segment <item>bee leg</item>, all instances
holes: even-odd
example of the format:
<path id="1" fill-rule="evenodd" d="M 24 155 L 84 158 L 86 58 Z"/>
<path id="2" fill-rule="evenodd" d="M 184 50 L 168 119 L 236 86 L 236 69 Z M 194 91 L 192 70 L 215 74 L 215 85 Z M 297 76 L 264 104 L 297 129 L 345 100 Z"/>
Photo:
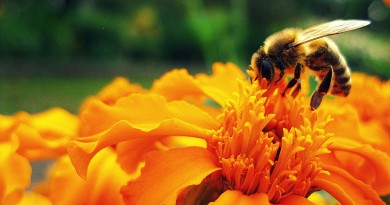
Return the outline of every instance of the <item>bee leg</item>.
<path id="1" fill-rule="evenodd" d="M 301 89 L 301 85 L 300 80 L 297 85 L 294 89 L 292 93 L 291 92 L 291 96 L 295 98 L 297 96 Z"/>
<path id="2" fill-rule="evenodd" d="M 282 96 L 285 96 L 285 94 L 287 91 L 287 90 L 291 88 L 297 84 L 297 87 L 294 88 L 292 95 L 294 98 L 298 94 L 301 88 L 300 76 L 303 69 L 303 68 L 302 64 L 298 63 L 297 64 L 294 71 L 294 78 L 290 80 L 282 94 Z"/>
<path id="3" fill-rule="evenodd" d="M 282 68 L 280 68 L 280 72 L 279 77 L 275 82 L 276 85 L 280 80 L 281 80 L 284 75 L 285 70 Z"/>
<path id="4" fill-rule="evenodd" d="M 332 69 L 329 69 L 328 72 L 323 80 L 317 89 L 312 95 L 310 104 L 311 108 L 313 111 L 319 107 L 323 98 L 327 93 L 329 90 L 331 84 L 332 76 Z"/>

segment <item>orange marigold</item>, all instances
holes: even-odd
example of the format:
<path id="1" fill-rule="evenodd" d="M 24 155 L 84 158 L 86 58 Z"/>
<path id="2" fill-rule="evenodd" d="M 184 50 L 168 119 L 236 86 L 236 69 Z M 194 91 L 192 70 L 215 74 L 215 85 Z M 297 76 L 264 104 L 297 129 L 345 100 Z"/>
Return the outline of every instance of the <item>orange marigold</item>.
<path id="1" fill-rule="evenodd" d="M 77 135 L 80 122 L 78 118 L 74 115 L 61 108 L 53 108 L 37 114 L 29 114 L 25 112 L 19 112 L 12 116 L 0 116 L 0 139 L 8 139 L 14 136 L 19 139 L 18 153 L 26 157 L 30 160 L 41 160 L 53 158 L 67 154 L 67 147 L 69 142 Z"/>
<path id="2" fill-rule="evenodd" d="M 353 152 L 334 151 L 333 158 L 329 163 L 336 164 L 366 183 L 374 187 L 380 195 L 388 195 L 390 191 L 389 180 L 382 180 L 387 178 L 387 172 L 379 172 L 379 170 L 383 170 L 383 166 L 390 166 L 386 159 L 390 154 L 390 109 L 385 102 L 390 101 L 390 82 L 381 81 L 377 78 L 360 73 L 352 73 L 353 84 L 350 95 L 346 99 L 330 98 L 325 102 L 322 109 L 335 119 L 326 127 L 326 131 L 333 133 L 339 147 L 355 147 Z M 382 166 L 377 167 L 368 160 L 362 160 L 360 155 L 365 152 L 368 154 L 371 152 L 379 153 L 372 156 L 372 160 L 383 161 Z"/>
<path id="3" fill-rule="evenodd" d="M 32 189 L 32 196 L 27 195 L 25 200 L 27 205 L 32 203 L 30 197 L 39 197 L 51 202 L 49 204 L 66 205 L 70 204 L 74 205 L 95 204 L 115 204 L 119 205 L 123 203 L 122 197 L 119 191 L 124 182 L 132 179 L 135 177 L 122 170 L 116 160 L 116 154 L 110 146 L 100 151 L 91 162 L 91 171 L 86 179 L 81 178 L 76 172 L 73 167 L 68 156 L 59 157 L 53 164 L 50 169 L 45 180 L 36 184 Z M 36 199 L 42 203 L 40 199 Z"/>
<path id="4" fill-rule="evenodd" d="M 383 184 L 390 181 L 390 157 L 366 144 L 352 139 L 345 140 L 334 136 L 325 129 L 331 118 L 322 110 L 311 112 L 305 96 L 291 97 L 281 97 L 281 92 L 285 86 L 286 81 L 268 89 L 265 80 L 252 84 L 245 80 L 245 75 L 233 64 L 225 65 L 218 63 L 213 66 L 213 76 L 201 75 L 193 77 L 183 70 L 176 70 L 168 73 L 155 83 L 149 93 L 135 93 L 118 99 L 112 106 L 96 99 L 81 111 L 83 123 L 89 127 L 89 135 L 76 138 L 68 148 L 72 162 L 81 176 L 87 177 L 89 162 L 101 150 L 106 147 L 114 147 L 117 151 L 119 163 L 128 172 L 134 172 L 143 166 L 142 173 L 137 179 L 130 181 L 120 190 L 126 204 L 206 204 L 212 202 L 216 204 L 299 204 L 312 204 L 307 197 L 318 190 L 325 190 L 342 204 L 383 204 L 378 194 L 390 193 Z M 345 156 L 354 156 L 354 163 L 371 164 L 370 181 L 363 177 L 363 170 L 348 173 L 348 166 L 342 165 Z M 213 100 L 221 108 L 207 108 L 207 100 Z M 200 140 L 193 142 L 194 137 Z"/>
<path id="5" fill-rule="evenodd" d="M 30 178 L 32 170 L 28 160 L 24 157 L 17 153 L 19 146 L 19 140 L 14 136 L 9 137 L 11 138 L 5 139 L 0 139 L 0 204 L 16 204 L 22 199 L 25 189 L 27 189 L 30 184 Z"/>

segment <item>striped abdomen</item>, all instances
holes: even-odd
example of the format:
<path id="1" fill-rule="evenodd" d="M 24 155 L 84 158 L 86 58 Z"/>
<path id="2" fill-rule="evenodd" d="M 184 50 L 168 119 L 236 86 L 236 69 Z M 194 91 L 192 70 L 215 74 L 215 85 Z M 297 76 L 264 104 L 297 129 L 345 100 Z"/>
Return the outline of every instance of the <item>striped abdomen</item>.
<path id="1" fill-rule="evenodd" d="M 339 53 L 340 62 L 336 65 L 333 66 L 333 85 L 331 90 L 331 94 L 336 95 L 346 96 L 349 94 L 351 87 L 352 83 L 351 78 L 351 73 L 349 68 L 344 57 L 340 54 Z"/>
<path id="2" fill-rule="evenodd" d="M 330 39 L 324 38 L 312 42 L 307 45 L 305 64 L 307 67 L 315 72 L 321 82 L 331 68 L 333 72 L 331 85 L 330 89 L 330 93 L 334 95 L 343 96 L 347 96 L 350 91 L 352 83 L 350 70 L 344 57 L 342 56 L 337 47 Z"/>

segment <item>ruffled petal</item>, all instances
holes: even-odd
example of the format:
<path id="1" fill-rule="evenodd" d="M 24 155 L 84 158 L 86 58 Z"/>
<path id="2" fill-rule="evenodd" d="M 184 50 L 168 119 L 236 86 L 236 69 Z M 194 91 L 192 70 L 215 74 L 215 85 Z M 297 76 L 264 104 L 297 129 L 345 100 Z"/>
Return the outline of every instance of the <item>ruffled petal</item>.
<path id="1" fill-rule="evenodd" d="M 209 96 L 202 90 L 202 84 L 197 81 L 194 77 L 190 75 L 186 69 L 175 69 L 165 74 L 159 79 L 154 81 L 151 90 L 152 93 L 156 93 L 161 95 L 165 97 L 168 101 L 179 100 L 185 100 L 192 103 L 196 104 L 198 108 L 199 108 L 208 113 L 213 117 L 216 117 L 221 112 L 220 109 L 207 105 L 212 101 L 207 101 Z"/>
<path id="2" fill-rule="evenodd" d="M 244 82 L 246 78 L 244 73 L 235 64 L 229 63 L 225 64 L 221 63 L 214 63 L 212 67 L 212 75 L 200 74 L 196 75 L 195 78 L 188 74 L 188 72 L 184 69 L 176 69 L 166 74 L 154 82 L 151 91 L 167 97 L 168 100 L 186 99 L 191 101 L 200 102 L 206 98 L 204 97 L 209 97 L 222 106 L 224 105 L 226 99 L 234 97 L 234 93 L 239 91 L 236 79 L 240 79 Z"/>
<path id="3" fill-rule="evenodd" d="M 19 139 L 20 143 L 18 150 L 19 153 L 31 160 L 41 160 L 56 157 L 65 154 L 69 141 L 75 137 L 80 123 L 77 117 L 60 108 L 53 108 L 44 112 L 32 115 L 24 112 L 20 112 L 13 116 L 8 118 L 8 122 L 11 121 L 13 122 L 7 126 L 4 126 L 4 130 L 0 131 L 3 137 L 14 135 Z"/>
<path id="4" fill-rule="evenodd" d="M 13 116 L 10 116 L 0 115 L 0 140 L 9 140 L 11 135 L 13 132 L 17 123 L 16 124 L 15 120 Z"/>
<path id="5" fill-rule="evenodd" d="M 330 154 L 321 156 L 321 160 L 326 164 L 336 166 L 342 168 L 352 175 L 356 178 L 371 186 L 381 195 L 386 195 L 390 193 L 390 157 L 385 153 L 379 150 L 374 150 L 371 146 L 367 145 L 363 145 L 359 143 L 349 139 L 343 138 L 338 138 L 334 143 L 329 146 L 329 149 L 333 152 Z"/>
<path id="6" fill-rule="evenodd" d="M 169 137 L 162 139 L 155 143 L 155 138 L 149 138 L 151 139 L 145 138 L 137 139 L 121 142 L 116 145 L 116 150 L 118 154 L 117 160 L 124 170 L 125 170 L 129 173 L 135 172 L 138 168 L 137 164 L 141 165 L 141 163 L 144 159 L 144 155 L 149 152 L 155 150 L 158 148 L 164 150 L 172 148 L 182 147 L 195 146 L 206 148 L 206 144 L 205 140 L 199 138 L 185 137 L 180 137 L 172 136 L 174 137 Z"/>
<path id="7" fill-rule="evenodd" d="M 225 64 L 219 63 L 214 63 L 212 67 L 213 73 L 211 77 L 207 75 L 203 74 L 199 74 L 195 76 L 196 79 L 204 93 L 220 105 L 222 106 L 225 105 L 226 99 L 236 99 L 239 91 L 238 83 L 237 82 L 237 78 L 243 82 L 248 83 L 245 79 L 246 79 L 245 74 L 241 71 L 239 67 L 234 64 L 230 63 Z"/>
<path id="8" fill-rule="evenodd" d="M 201 102 L 206 97 L 195 80 L 188 72 L 186 69 L 175 69 L 165 74 L 159 79 L 154 81 L 153 86 L 152 84 L 151 92 L 156 93 L 162 95 L 166 97 L 168 101 L 177 100 L 188 100 L 196 102 Z"/>
<path id="9" fill-rule="evenodd" d="M 272 204 L 268 201 L 268 196 L 264 193 L 260 193 L 254 194 L 249 196 L 244 194 L 240 191 L 234 190 L 227 190 L 214 202 L 209 203 L 209 205 L 257 205 L 259 204 L 264 205 L 268 205 Z"/>
<path id="10" fill-rule="evenodd" d="M 210 131 L 208 129 L 200 128 L 194 125 L 175 119 L 168 119 L 156 124 L 149 124 L 141 129 L 128 122 L 123 120 L 118 122 L 107 131 L 86 137 L 82 137 L 76 140 L 71 142 L 68 148 L 69 155 L 77 171 L 82 177 L 86 176 L 89 163 L 93 156 L 100 150 L 105 147 L 113 145 L 123 141 L 134 140 L 134 146 L 139 146 L 139 154 L 143 155 L 145 151 L 150 151 L 149 147 L 154 146 L 153 142 L 168 136 L 186 136 L 202 138 L 206 138 L 210 135 Z M 139 164 L 128 165 L 131 166 L 138 167 Z M 134 160 L 138 162 L 142 161 L 143 159 Z"/>
<path id="11" fill-rule="evenodd" d="M 122 97 L 128 96 L 129 95 L 133 93 L 146 93 L 147 91 L 140 86 L 142 85 L 130 83 L 129 80 L 123 77 L 116 77 L 111 83 L 106 86 L 97 94 L 96 98 L 107 104 L 111 105 L 116 103 L 116 101 Z"/>
<path id="12" fill-rule="evenodd" d="M 381 204 L 385 204 L 381 199 L 375 190 L 373 190 L 370 186 L 359 180 L 355 178 L 345 170 L 337 167 L 328 165 L 324 168 L 329 171 L 330 175 L 324 174 L 319 175 L 314 183 L 314 185 L 319 187 L 326 191 L 336 199 L 342 204 L 357 204 L 361 205 L 368 204 L 373 204 L 377 205 Z"/>
<path id="13" fill-rule="evenodd" d="M 20 155 L 16 152 L 18 148 L 19 144 L 18 139 L 13 135 L 10 140 L 0 141 L 0 204 L 13 204 L 17 202 L 22 198 L 24 190 L 30 185 L 30 179 L 32 171 L 29 161 L 24 157 Z"/>
<path id="14" fill-rule="evenodd" d="M 100 151 L 91 162 L 91 170 L 88 176 L 84 181 L 75 171 L 68 157 L 65 156 L 58 159 L 48 174 L 48 188 L 47 195 L 54 204 L 64 205 L 69 204 L 77 205 L 88 204 L 123 204 L 120 189 L 127 181 L 136 177 L 136 175 L 130 175 L 123 171 L 116 162 L 116 154 L 111 148 L 107 148 Z"/>
<path id="15" fill-rule="evenodd" d="M 67 137 L 49 140 L 45 140 L 39 131 L 31 127 L 24 125 L 20 125 L 15 133 L 16 136 L 20 138 L 21 142 L 21 147 L 20 145 L 19 153 L 31 160 L 40 160 L 52 158 L 66 154 L 67 146 L 70 140 L 71 139 Z"/>
<path id="16" fill-rule="evenodd" d="M 81 116 L 85 125 L 89 127 L 89 130 L 88 134 L 94 134 L 100 132 L 109 128 L 119 121 L 121 120 L 125 120 L 132 124 L 135 127 L 148 130 L 148 127 L 153 127 L 163 120 L 173 118 L 179 119 L 197 126 L 211 129 L 217 127 L 217 122 L 208 113 L 203 111 L 197 107 L 184 101 L 177 101 L 167 102 L 165 98 L 156 94 L 132 94 L 132 95 L 119 99 L 115 105 L 111 106 L 105 104 L 100 101 L 96 100 L 90 103 L 88 107 L 84 110 L 82 112 Z"/>
<path id="17" fill-rule="evenodd" d="M 326 112 L 331 115 L 334 120 L 326 127 L 326 130 L 331 133 L 334 133 L 335 137 L 352 139 L 359 142 L 363 144 L 369 144 L 373 147 L 380 150 L 384 151 L 390 155 L 390 132 L 381 124 L 379 120 L 367 121 L 363 121 L 359 118 L 359 114 L 357 110 L 350 105 L 346 104 L 341 105 L 334 102 L 325 102 L 326 108 Z"/>
<path id="18" fill-rule="evenodd" d="M 73 137 L 79 125 L 79 121 L 78 117 L 61 108 L 52 108 L 44 112 L 32 115 L 30 121 L 32 127 L 34 127 L 41 132 L 45 134 L 43 137 L 47 140 L 58 137 L 58 135 L 68 136 L 69 137 Z"/>
<path id="19" fill-rule="evenodd" d="M 141 176 L 137 179 L 128 183 L 128 185 L 124 186 L 121 190 L 126 204 L 175 204 L 179 191 L 190 185 L 199 184 L 205 177 L 219 169 L 217 166 L 217 160 L 212 153 L 205 149 L 197 147 L 189 147 L 185 148 L 174 149 L 167 151 L 155 151 L 148 154 L 146 158 L 145 166 L 142 170 Z"/>

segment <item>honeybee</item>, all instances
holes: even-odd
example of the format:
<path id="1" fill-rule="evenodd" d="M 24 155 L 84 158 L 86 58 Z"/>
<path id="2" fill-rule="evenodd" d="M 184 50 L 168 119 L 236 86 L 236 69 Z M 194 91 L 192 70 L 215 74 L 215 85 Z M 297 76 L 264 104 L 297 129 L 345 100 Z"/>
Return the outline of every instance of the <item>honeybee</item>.
<path id="1" fill-rule="evenodd" d="M 311 99 L 310 105 L 312 110 L 317 109 L 320 105 L 323 98 L 329 91 L 332 95 L 341 96 L 347 96 L 351 88 L 351 75 L 350 70 L 345 59 L 334 42 L 325 37 L 357 29 L 368 25 L 371 22 L 363 20 L 337 20 L 314 26 L 304 30 L 293 28 L 288 28 L 278 32 L 268 37 L 260 48 L 253 54 L 249 68 L 255 74 L 256 78 L 251 80 L 265 78 L 269 85 L 280 81 L 284 75 L 289 74 L 293 76 L 287 85 L 282 95 L 284 95 L 288 90 L 292 89 L 292 95 L 296 95 L 301 89 L 301 82 L 300 77 L 305 68 L 308 68 L 314 72 L 320 84 L 313 93 Z"/>

